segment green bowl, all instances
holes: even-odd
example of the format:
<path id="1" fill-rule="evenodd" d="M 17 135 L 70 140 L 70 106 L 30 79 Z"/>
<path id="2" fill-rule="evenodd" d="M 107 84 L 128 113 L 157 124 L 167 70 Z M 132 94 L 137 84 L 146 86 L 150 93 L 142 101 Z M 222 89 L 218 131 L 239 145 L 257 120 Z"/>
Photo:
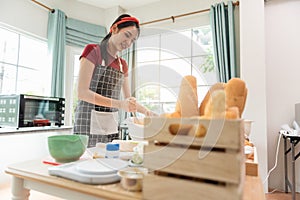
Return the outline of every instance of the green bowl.
<path id="1" fill-rule="evenodd" d="M 61 135 L 49 136 L 48 139 L 48 147 L 50 155 L 54 158 L 56 162 L 63 163 L 72 162 L 77 160 L 82 156 L 85 151 L 87 147 L 88 140 L 88 136 L 86 135 L 77 135 L 73 134 L 75 135 Z"/>

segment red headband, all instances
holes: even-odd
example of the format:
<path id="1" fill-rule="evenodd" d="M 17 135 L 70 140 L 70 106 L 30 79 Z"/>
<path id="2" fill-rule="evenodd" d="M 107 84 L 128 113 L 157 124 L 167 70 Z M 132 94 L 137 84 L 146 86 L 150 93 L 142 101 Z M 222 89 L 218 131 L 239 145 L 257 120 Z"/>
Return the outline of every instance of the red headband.
<path id="1" fill-rule="evenodd" d="M 112 32 L 112 27 L 114 26 L 118 26 L 118 25 L 123 23 L 126 22 L 133 22 L 137 23 L 138 26 L 139 24 L 139 20 L 137 18 L 133 17 L 123 17 L 125 18 L 121 18 L 121 20 L 112 25 L 110 29 L 110 32 Z"/>

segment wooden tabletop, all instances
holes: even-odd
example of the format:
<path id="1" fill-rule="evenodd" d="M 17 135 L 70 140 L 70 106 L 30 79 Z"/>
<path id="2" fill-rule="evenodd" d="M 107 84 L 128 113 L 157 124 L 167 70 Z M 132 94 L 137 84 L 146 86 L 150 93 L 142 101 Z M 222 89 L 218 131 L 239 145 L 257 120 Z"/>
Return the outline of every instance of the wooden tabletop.
<path id="1" fill-rule="evenodd" d="M 62 188 L 68 189 L 82 193 L 106 199 L 118 200 L 122 199 L 127 200 L 131 200 L 142 199 L 142 192 L 130 192 L 122 189 L 120 183 L 109 184 L 103 185 L 95 185 L 85 184 L 70 180 L 54 176 L 48 175 L 48 168 L 52 165 L 46 165 L 40 160 L 34 160 L 32 161 L 28 161 L 11 165 L 6 169 L 6 173 L 23 179 L 28 180 L 40 182 L 48 184 Z"/>
<path id="2" fill-rule="evenodd" d="M 121 187 L 120 183 L 109 184 L 105 185 L 93 185 L 85 184 L 70 180 L 54 176 L 48 175 L 48 167 L 52 165 L 43 164 L 41 160 L 34 160 L 20 163 L 12 164 L 6 169 L 6 173 L 16 177 L 37 182 L 44 183 L 63 188 L 79 192 L 85 194 L 106 199 L 119 200 L 119 199 L 128 200 L 133 200 L 142 199 L 142 192 L 130 192 L 125 190 Z M 245 183 L 244 187 L 243 200 L 265 200 L 265 196 L 262 185 L 261 180 L 259 176 L 245 176 Z"/>

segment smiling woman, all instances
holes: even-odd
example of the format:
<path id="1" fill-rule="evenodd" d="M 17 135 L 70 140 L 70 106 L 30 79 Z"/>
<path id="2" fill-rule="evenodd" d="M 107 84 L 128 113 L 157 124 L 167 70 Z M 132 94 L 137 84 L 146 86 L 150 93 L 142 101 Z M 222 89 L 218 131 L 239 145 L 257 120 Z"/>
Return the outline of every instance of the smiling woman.
<path id="1" fill-rule="evenodd" d="M 80 57 L 80 67 L 78 81 L 78 102 L 75 113 L 74 128 L 74 134 L 80 134 L 89 135 L 89 147 L 94 147 L 98 142 L 106 143 L 119 138 L 118 127 L 118 111 L 123 110 L 129 112 L 139 112 L 148 115 L 154 114 L 136 102 L 135 98 L 131 96 L 128 75 L 128 65 L 126 61 L 118 56 L 122 51 L 129 48 L 138 37 L 140 32 L 138 19 L 127 14 L 121 14 L 112 24 L 109 33 L 104 37 L 100 44 L 88 44 Z M 123 96 L 120 95 L 122 90 Z"/>

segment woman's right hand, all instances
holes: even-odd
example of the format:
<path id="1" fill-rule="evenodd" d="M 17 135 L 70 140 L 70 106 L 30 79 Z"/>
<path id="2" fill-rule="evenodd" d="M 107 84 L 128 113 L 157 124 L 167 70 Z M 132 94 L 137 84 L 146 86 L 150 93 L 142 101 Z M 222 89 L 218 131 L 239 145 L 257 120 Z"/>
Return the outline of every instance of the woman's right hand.
<path id="1" fill-rule="evenodd" d="M 121 100 L 121 109 L 122 109 L 128 112 L 135 112 L 137 111 L 136 100 L 134 97 L 130 97 L 124 100 Z"/>

